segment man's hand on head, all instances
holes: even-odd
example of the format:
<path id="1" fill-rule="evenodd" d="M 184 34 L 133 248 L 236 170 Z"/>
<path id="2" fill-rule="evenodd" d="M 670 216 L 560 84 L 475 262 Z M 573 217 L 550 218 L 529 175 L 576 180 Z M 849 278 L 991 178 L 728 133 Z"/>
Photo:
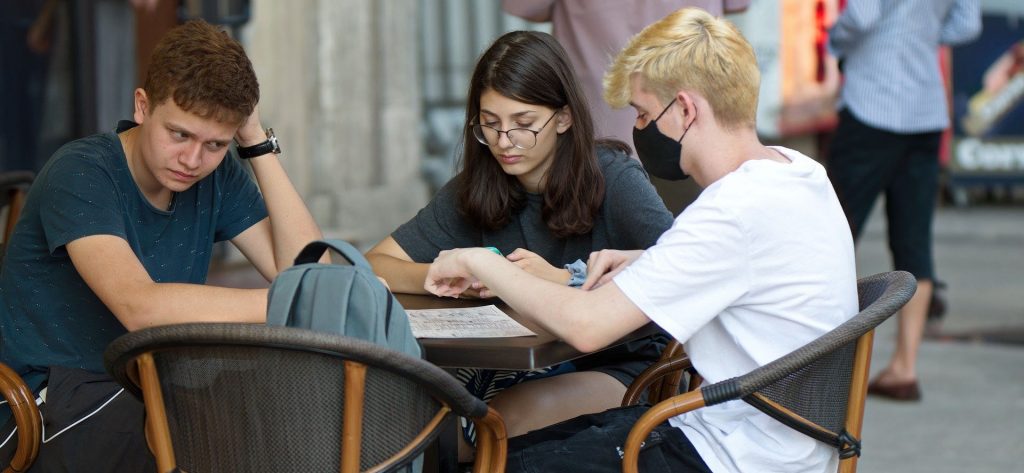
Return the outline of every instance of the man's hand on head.
<path id="1" fill-rule="evenodd" d="M 258 104 L 248 118 L 243 123 L 236 132 L 235 139 L 239 146 L 246 147 L 253 146 L 262 143 L 267 140 L 267 135 L 261 123 Z"/>

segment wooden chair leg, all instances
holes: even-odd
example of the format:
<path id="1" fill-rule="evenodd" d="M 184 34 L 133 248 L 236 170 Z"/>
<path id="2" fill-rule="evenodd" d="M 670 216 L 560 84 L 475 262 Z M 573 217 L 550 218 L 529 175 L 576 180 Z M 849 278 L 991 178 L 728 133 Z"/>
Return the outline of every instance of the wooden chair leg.
<path id="1" fill-rule="evenodd" d="M 361 446 L 366 372 L 366 365 L 350 361 L 346 361 L 344 365 L 345 377 L 344 381 L 345 385 L 344 412 L 340 469 L 341 473 L 358 473 L 360 469 Z"/>
<path id="2" fill-rule="evenodd" d="M 874 330 L 864 333 L 858 340 L 856 348 L 848 404 L 847 402 L 846 431 L 853 437 L 859 439 L 861 435 L 866 394 L 869 376 Z M 854 456 L 840 461 L 839 468 L 840 473 L 856 473 L 858 456 Z"/>
<path id="3" fill-rule="evenodd" d="M 144 353 L 136 358 L 135 367 L 138 373 L 139 385 L 143 392 L 146 421 L 145 425 L 147 441 L 154 455 L 158 471 L 163 472 L 171 472 L 176 470 L 176 462 L 167 419 L 159 378 L 156 371 L 155 362 L 151 353 Z"/>

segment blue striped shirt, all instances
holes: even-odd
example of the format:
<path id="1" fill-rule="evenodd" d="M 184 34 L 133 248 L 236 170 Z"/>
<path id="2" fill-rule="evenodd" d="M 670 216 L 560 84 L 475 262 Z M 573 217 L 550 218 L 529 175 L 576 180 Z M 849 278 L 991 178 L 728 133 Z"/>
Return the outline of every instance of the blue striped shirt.
<path id="1" fill-rule="evenodd" d="M 974 39 L 981 31 L 980 0 L 849 0 L 846 8 L 830 30 L 829 51 L 844 63 L 844 82 L 840 97 L 839 108 L 848 108 L 860 121 L 877 128 L 896 133 L 916 133 L 942 130 L 949 126 L 949 112 L 938 60 L 938 46 L 963 43 Z"/>

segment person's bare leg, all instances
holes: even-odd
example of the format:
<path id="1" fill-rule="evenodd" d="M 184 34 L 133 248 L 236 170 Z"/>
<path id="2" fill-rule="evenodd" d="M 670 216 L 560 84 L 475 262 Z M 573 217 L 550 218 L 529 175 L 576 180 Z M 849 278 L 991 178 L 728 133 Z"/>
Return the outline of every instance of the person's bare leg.
<path id="1" fill-rule="evenodd" d="M 509 438 L 519 435 L 585 414 L 595 413 L 619 406 L 626 389 L 622 383 L 607 374 L 593 371 L 583 371 L 563 374 L 519 384 L 503 391 L 490 401 L 490 405 L 500 413 L 505 422 Z"/>
<path id="2" fill-rule="evenodd" d="M 876 382 L 883 385 L 906 384 L 917 380 L 916 363 L 918 352 L 923 336 L 933 285 L 932 280 L 919 280 L 917 284 L 917 291 L 899 313 L 897 340 L 895 351 L 888 365 L 876 378 Z"/>
<path id="3" fill-rule="evenodd" d="M 513 437 L 582 415 L 596 413 L 619 406 L 627 388 L 613 377 L 601 372 L 590 371 L 568 373 L 518 384 L 500 392 L 488 404 L 500 413 L 505 423 L 508 437 Z M 459 462 L 470 462 L 473 457 L 473 448 L 465 442 L 460 429 L 459 436 Z"/>

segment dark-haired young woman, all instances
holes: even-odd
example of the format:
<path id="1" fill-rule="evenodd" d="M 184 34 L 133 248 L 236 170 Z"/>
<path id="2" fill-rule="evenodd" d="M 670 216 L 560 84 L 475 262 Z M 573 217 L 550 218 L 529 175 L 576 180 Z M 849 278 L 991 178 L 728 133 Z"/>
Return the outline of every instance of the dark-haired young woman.
<path id="1" fill-rule="evenodd" d="M 537 32 L 511 32 L 499 38 L 479 59 L 470 83 L 460 172 L 414 217 L 366 253 L 377 274 L 387 280 L 394 292 L 425 293 L 424 282 L 429 263 L 444 249 L 495 246 L 526 271 L 561 284 L 581 284 L 590 252 L 606 249 L 644 249 L 654 244 L 660 235 L 672 225 L 673 217 L 653 188 L 639 162 L 628 158 L 625 144 L 596 141 L 588 106 L 562 47 L 549 35 Z M 661 344 L 651 339 L 542 370 L 529 372 L 498 372 L 487 370 L 460 370 L 459 376 L 475 394 L 491 403 L 504 417 L 510 437 L 556 422 L 618 406 L 629 382 L 659 355 Z"/>

